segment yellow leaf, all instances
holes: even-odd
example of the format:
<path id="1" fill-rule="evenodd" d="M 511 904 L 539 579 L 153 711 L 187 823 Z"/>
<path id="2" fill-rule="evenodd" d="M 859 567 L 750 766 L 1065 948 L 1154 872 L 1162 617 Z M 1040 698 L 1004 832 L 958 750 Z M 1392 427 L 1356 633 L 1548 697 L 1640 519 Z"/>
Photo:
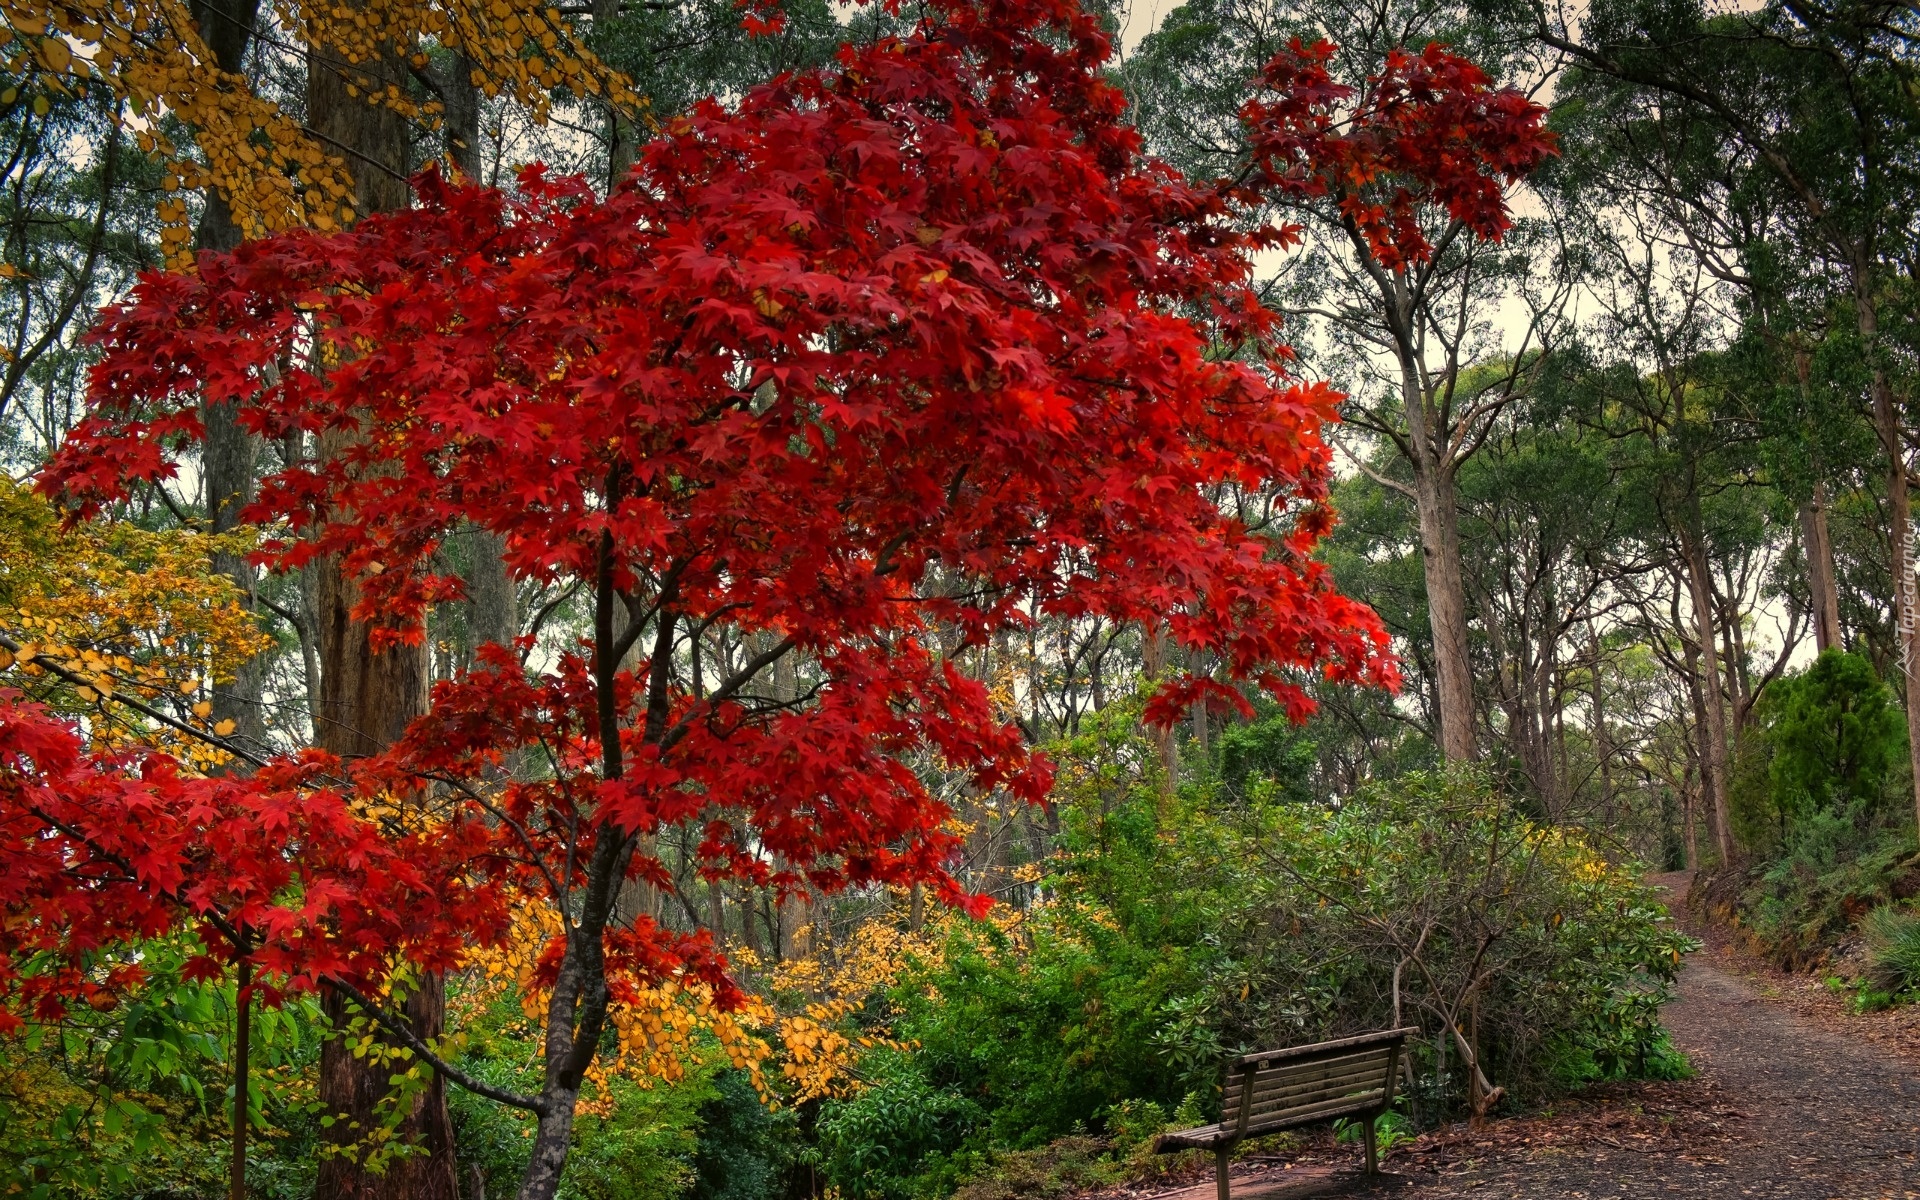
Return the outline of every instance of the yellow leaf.
<path id="1" fill-rule="evenodd" d="M 231 719 L 225 719 L 214 725 L 214 731 L 218 736 L 225 737 L 231 735 L 234 731 L 236 727 L 236 722 Z"/>
<path id="2" fill-rule="evenodd" d="M 211 715 L 212 705 L 210 701 L 203 700 L 193 705 L 192 710 L 195 716 L 204 719 Z"/>
<path id="3" fill-rule="evenodd" d="M 48 69 L 57 73 L 65 72 L 71 64 L 72 57 L 71 48 L 63 38 L 51 37 L 42 40 L 39 47 L 41 60 Z"/>
<path id="4" fill-rule="evenodd" d="M 4 671 L 12 666 L 15 660 L 12 652 L 4 647 L 0 647 L 0 671 Z"/>

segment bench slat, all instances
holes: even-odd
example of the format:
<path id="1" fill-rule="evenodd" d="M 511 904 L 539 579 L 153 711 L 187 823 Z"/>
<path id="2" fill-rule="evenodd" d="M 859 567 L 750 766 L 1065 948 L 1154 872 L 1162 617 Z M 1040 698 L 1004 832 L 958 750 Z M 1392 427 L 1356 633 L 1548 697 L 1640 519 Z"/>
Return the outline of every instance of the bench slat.
<path id="1" fill-rule="evenodd" d="M 1228 1078 L 1229 1085 L 1238 1081 L 1253 1080 L 1257 1088 L 1271 1082 L 1295 1078 L 1307 1078 L 1315 1075 L 1341 1071 L 1365 1064 L 1385 1064 L 1391 1056 L 1388 1050 L 1370 1049 L 1361 1053 L 1304 1062 L 1297 1062 L 1250 1072 L 1243 1070 L 1233 1071 Z"/>
<path id="2" fill-rule="evenodd" d="M 1277 1108 L 1299 1103 L 1309 1103 L 1322 1097 L 1339 1097 L 1355 1091 L 1383 1089 L 1386 1085 L 1385 1068 L 1382 1064 L 1371 1069 L 1322 1080 L 1300 1082 L 1264 1093 L 1255 1093 L 1251 1100 L 1252 1112 L 1257 1116 Z"/>
<path id="3" fill-rule="evenodd" d="M 1384 1087 L 1354 1096 L 1328 1100 L 1315 1104 L 1280 1111 L 1250 1120 L 1247 1137 L 1306 1124 L 1311 1124 L 1349 1114 L 1360 1114 L 1377 1110 L 1384 1098 Z"/>
<path id="4" fill-rule="evenodd" d="M 1357 1074 L 1376 1073 L 1384 1075 L 1392 1058 L 1384 1053 L 1370 1053 L 1363 1056 L 1350 1056 L 1339 1059 L 1258 1072 L 1252 1075 L 1252 1093 L 1256 1100 L 1273 1092 L 1320 1080 L 1343 1079 Z M 1230 1076 L 1223 1094 L 1223 1105 L 1228 1108 L 1237 1103 L 1247 1084 L 1248 1075 L 1236 1072 Z"/>
<path id="5" fill-rule="evenodd" d="M 1366 1034 L 1327 1042 L 1244 1055 L 1232 1061 L 1229 1069 L 1251 1064 L 1264 1065 L 1292 1059 L 1336 1056 L 1340 1051 L 1372 1045 L 1382 1046 L 1410 1039 L 1421 1032 L 1417 1027 L 1405 1027 L 1398 1029 Z"/>

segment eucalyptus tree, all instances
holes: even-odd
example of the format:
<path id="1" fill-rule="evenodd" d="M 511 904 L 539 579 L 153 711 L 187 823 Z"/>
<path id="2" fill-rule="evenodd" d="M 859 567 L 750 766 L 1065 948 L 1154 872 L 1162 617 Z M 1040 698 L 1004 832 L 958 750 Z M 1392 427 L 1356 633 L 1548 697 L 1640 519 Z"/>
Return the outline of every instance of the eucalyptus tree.
<path id="1" fill-rule="evenodd" d="M 1653 3 L 1648 0 L 1605 0 L 1579 13 L 1562 0 L 1500 0 L 1492 6 L 1510 18 L 1530 10 L 1538 39 L 1586 69 L 1643 92 L 1649 105 L 1688 112 L 1749 154 L 1777 196 L 1779 215 L 1797 245 L 1835 271 L 1866 373 L 1866 404 L 1882 457 L 1890 585 L 1914 770 L 1916 815 L 1920 817 L 1920 629 L 1916 629 L 1910 486 L 1917 435 L 1907 390 L 1895 380 L 1908 369 L 1898 327 L 1913 320 L 1911 268 L 1920 240 L 1920 110 L 1912 54 L 1920 16 L 1909 4 L 1859 0 L 1816 6 L 1774 0 L 1749 11 L 1721 11 L 1697 2 Z"/>

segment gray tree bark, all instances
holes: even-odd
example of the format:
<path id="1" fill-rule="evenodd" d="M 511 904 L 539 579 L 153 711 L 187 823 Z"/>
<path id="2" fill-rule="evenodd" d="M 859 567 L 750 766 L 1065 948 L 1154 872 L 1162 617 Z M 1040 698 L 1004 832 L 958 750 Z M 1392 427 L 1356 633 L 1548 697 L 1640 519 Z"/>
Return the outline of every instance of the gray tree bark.
<path id="1" fill-rule="evenodd" d="M 202 454 L 202 478 L 208 522 L 213 533 L 228 533 L 238 526 L 238 514 L 255 496 L 259 439 L 238 424 L 233 404 L 201 404 L 200 413 L 206 433 Z M 259 0 L 196 0 L 191 9 L 197 31 L 222 71 L 239 75 L 244 69 L 258 14 Z M 267 665 L 264 655 L 242 662 L 231 681 L 215 680 L 212 689 L 213 720 L 234 722 L 236 740 L 255 747 L 264 745 L 266 732 L 262 705 Z M 233 250 L 243 241 L 224 194 L 210 188 L 195 239 L 199 249 L 220 252 Z M 212 568 L 233 580 L 251 610 L 258 588 L 257 570 L 241 554 L 215 553 Z"/>
<path id="2" fill-rule="evenodd" d="M 1813 498 L 1799 508 L 1812 616 L 1817 649 L 1821 652 L 1842 646 L 1837 591 L 1824 485 L 1816 484 Z"/>
<path id="3" fill-rule="evenodd" d="M 1724 697 L 1719 666 L 1704 539 L 1695 528 L 1683 532 L 1685 556 L 1683 579 L 1691 600 L 1696 631 L 1695 639 L 1689 644 L 1689 668 L 1693 668 L 1697 656 L 1699 667 L 1689 671 L 1696 707 L 1701 716 L 1703 785 L 1714 816 L 1716 842 L 1724 867 L 1732 865 L 1734 854 L 1727 796 L 1728 747 Z"/>
<path id="4" fill-rule="evenodd" d="M 1415 499 L 1434 653 L 1440 741 L 1443 756 L 1450 761 L 1470 761 L 1477 757 L 1467 611 L 1461 567 L 1457 502 L 1453 467 L 1429 452 L 1415 459 Z M 1410 415 L 1409 430 L 1417 446 L 1432 436 Z M 1425 406 L 1416 384 L 1410 412 Z"/>

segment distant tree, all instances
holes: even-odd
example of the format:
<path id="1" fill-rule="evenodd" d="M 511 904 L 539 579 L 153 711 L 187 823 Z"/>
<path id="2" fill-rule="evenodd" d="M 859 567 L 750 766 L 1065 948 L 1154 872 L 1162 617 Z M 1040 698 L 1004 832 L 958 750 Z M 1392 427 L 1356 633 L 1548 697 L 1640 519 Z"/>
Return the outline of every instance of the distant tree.
<path id="1" fill-rule="evenodd" d="M 1258 89 L 1243 110 L 1252 162 L 1245 177 L 1250 194 L 1325 229 L 1350 258 L 1345 283 L 1319 302 L 1344 332 L 1367 340 L 1396 366 L 1395 388 L 1382 404 L 1355 397 L 1346 417 L 1390 443 L 1410 467 L 1411 481 L 1379 480 L 1410 498 L 1418 516 L 1430 619 L 1441 749 L 1450 761 L 1476 757 L 1476 717 L 1456 490 L 1458 471 L 1487 436 L 1495 416 L 1521 393 L 1522 364 L 1539 356 L 1539 342 L 1521 346 L 1511 368 L 1473 387 L 1466 373 L 1480 278 L 1501 271 L 1481 253 L 1511 228 L 1506 191 L 1554 152 L 1554 137 L 1545 127 L 1546 110 L 1513 88 L 1496 88 L 1480 67 L 1434 43 L 1420 52 L 1394 49 L 1376 74 L 1346 82 L 1334 76 L 1335 45 L 1295 42 L 1265 66 Z"/>

